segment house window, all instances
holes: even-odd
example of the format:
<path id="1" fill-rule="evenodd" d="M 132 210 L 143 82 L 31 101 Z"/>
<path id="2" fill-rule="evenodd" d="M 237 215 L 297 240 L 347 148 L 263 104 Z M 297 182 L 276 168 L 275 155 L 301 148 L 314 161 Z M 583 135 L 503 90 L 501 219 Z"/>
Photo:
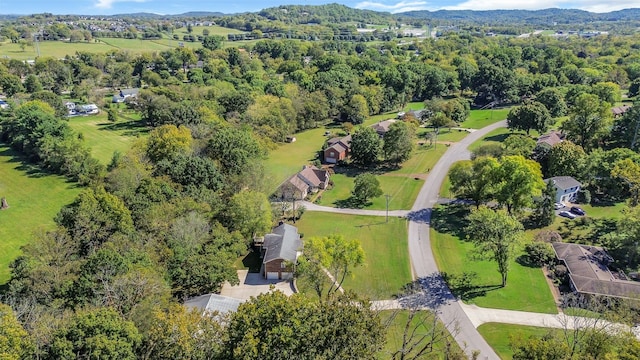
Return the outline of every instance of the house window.
<path id="1" fill-rule="evenodd" d="M 281 262 L 281 268 L 284 269 L 286 268 L 286 264 L 283 262 Z"/>
<path id="2" fill-rule="evenodd" d="M 336 153 L 332 152 L 330 154 L 331 157 L 335 156 L 335 154 Z"/>

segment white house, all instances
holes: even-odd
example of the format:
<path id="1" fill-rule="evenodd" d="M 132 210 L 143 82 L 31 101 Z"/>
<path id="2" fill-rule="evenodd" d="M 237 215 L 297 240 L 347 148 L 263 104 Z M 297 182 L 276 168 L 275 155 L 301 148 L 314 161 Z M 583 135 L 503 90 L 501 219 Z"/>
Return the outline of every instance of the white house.
<path id="1" fill-rule="evenodd" d="M 572 177 L 568 176 L 557 176 L 545 180 L 545 182 L 552 182 L 556 190 L 556 196 L 555 201 L 560 203 L 567 202 L 574 202 L 577 198 L 577 194 L 581 188 L 581 183 Z"/>

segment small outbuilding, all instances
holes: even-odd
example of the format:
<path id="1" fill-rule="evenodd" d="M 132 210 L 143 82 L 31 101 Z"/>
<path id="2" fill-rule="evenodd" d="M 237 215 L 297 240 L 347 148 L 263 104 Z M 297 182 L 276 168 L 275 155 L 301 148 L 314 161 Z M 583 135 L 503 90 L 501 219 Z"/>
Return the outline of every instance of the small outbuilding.
<path id="1" fill-rule="evenodd" d="M 212 314 L 216 312 L 221 315 L 228 313 L 237 311 L 238 307 L 242 302 L 241 300 L 217 294 L 210 293 L 205 295 L 198 296 L 188 300 L 183 304 L 189 309 L 195 309 L 199 311 L 204 315 L 208 313 Z"/>

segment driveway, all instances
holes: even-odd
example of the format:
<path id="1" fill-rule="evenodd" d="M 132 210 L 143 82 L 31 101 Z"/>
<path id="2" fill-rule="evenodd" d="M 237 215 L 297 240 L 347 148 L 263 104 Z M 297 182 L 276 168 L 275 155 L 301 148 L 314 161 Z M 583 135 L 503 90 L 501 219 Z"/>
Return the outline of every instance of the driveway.
<path id="1" fill-rule="evenodd" d="M 288 281 L 278 280 L 267 280 L 259 273 L 249 273 L 248 270 L 239 270 L 237 271 L 240 284 L 231 286 L 227 281 L 223 286 L 220 293 L 221 295 L 230 297 L 244 301 L 248 300 L 252 297 L 256 297 L 260 294 L 270 292 L 273 285 L 274 290 L 279 290 L 288 296 L 294 293 L 292 284 Z"/>
<path id="2" fill-rule="evenodd" d="M 307 211 L 311 211 L 326 212 L 342 214 L 355 215 L 383 216 L 387 215 L 387 210 L 369 210 L 363 209 L 341 208 L 337 208 L 325 206 L 318 205 L 307 201 L 301 201 L 297 203 L 300 206 L 304 206 Z M 411 211 L 405 210 L 388 210 L 388 216 L 395 217 L 405 217 Z"/>

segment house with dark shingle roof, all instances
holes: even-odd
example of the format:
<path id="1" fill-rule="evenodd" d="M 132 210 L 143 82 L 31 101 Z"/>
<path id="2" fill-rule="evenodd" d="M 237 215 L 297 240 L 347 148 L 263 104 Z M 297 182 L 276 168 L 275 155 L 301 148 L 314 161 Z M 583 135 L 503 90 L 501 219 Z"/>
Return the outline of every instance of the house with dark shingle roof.
<path id="1" fill-rule="evenodd" d="M 282 201 L 299 200 L 303 200 L 308 194 L 317 192 L 320 189 L 325 189 L 328 185 L 330 175 L 328 171 L 311 165 L 305 165 L 301 171 L 287 179 L 279 187 L 276 193 L 276 197 Z"/>
<path id="2" fill-rule="evenodd" d="M 384 137 L 384 135 L 388 132 L 391 125 L 392 124 L 398 121 L 397 119 L 389 119 L 387 120 L 381 121 L 372 125 L 373 129 L 377 132 L 380 137 Z"/>
<path id="3" fill-rule="evenodd" d="M 565 135 L 558 131 L 553 130 L 546 134 L 540 136 L 537 140 L 537 145 L 547 145 L 550 147 L 552 147 L 557 144 L 563 141 L 564 141 L 564 139 Z"/>
<path id="4" fill-rule="evenodd" d="M 265 278 L 270 280 L 281 279 L 288 279 L 293 278 L 294 268 L 298 258 L 302 253 L 303 244 L 296 227 L 285 223 L 283 223 L 273 229 L 272 233 L 265 234 L 262 249 L 263 259 L 261 272 Z"/>
<path id="5" fill-rule="evenodd" d="M 573 202 L 577 200 L 577 195 L 581 188 L 581 183 L 577 181 L 577 180 L 570 176 L 557 176 L 548 179 L 544 179 L 545 183 L 552 182 L 556 191 L 556 195 L 555 202 L 561 203 L 566 202 Z"/>
<path id="6" fill-rule="evenodd" d="M 350 153 L 351 142 L 352 136 L 348 135 L 340 138 L 339 137 L 333 138 L 327 141 L 328 146 L 323 153 L 325 162 L 328 163 L 334 164 L 345 159 Z"/>
<path id="7" fill-rule="evenodd" d="M 631 107 L 630 105 L 625 105 L 627 104 L 616 107 L 613 107 L 611 110 L 614 117 L 619 117 L 625 114 Z"/>
<path id="8" fill-rule="evenodd" d="M 640 295 L 640 282 L 627 280 L 626 276 L 610 270 L 608 266 L 613 260 L 603 247 L 569 243 L 554 242 L 552 245 L 558 259 L 564 263 L 569 273 L 570 285 L 573 291 L 587 295 L 596 295 L 637 299 Z"/>

